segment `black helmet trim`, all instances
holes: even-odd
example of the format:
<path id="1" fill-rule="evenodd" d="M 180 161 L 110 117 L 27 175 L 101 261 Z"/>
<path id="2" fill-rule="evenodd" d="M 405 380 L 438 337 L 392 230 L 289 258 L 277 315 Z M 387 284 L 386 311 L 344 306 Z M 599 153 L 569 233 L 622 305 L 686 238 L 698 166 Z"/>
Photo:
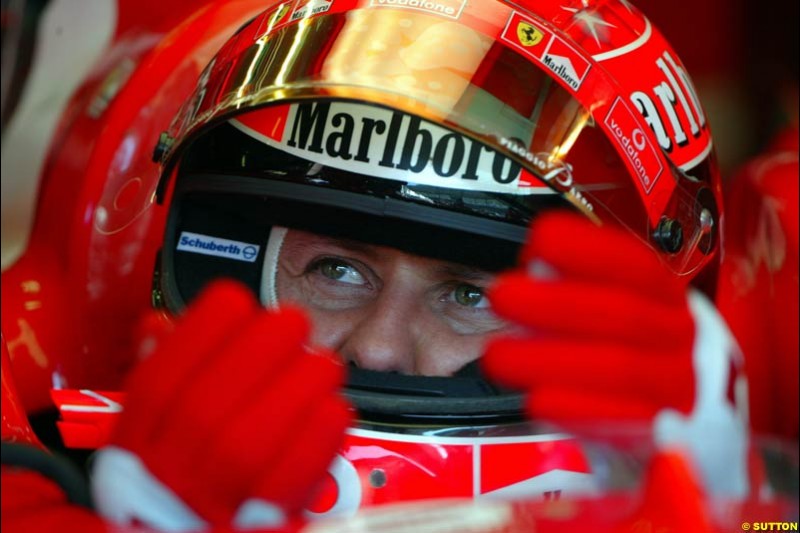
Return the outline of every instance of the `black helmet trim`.
<path id="1" fill-rule="evenodd" d="M 161 297 L 170 311 L 179 312 L 213 277 L 226 276 L 238 279 L 259 293 L 267 241 L 272 227 L 281 226 L 398 249 L 417 255 L 468 265 L 490 271 L 497 271 L 513 267 L 517 261 L 518 250 L 526 235 L 526 226 L 482 218 L 478 215 L 446 210 L 393 198 L 369 196 L 355 192 L 324 188 L 307 184 L 222 174 L 188 174 L 180 178 L 168 220 L 159 273 Z M 235 244 L 243 250 L 249 246 L 251 257 L 246 261 L 206 254 L 203 250 L 187 250 L 181 242 L 197 239 Z M 559 207 L 559 196 L 548 195 L 542 209 Z"/>
<path id="2" fill-rule="evenodd" d="M 218 175 L 197 175 L 186 179 L 187 186 L 181 190 L 182 194 L 191 190 L 201 190 L 212 193 L 224 193 L 234 191 L 249 195 L 292 201 L 297 201 L 316 206 L 328 206 L 363 214 L 384 218 L 392 218 L 443 227 L 512 242 L 521 243 L 525 241 L 528 229 L 524 226 L 481 218 L 469 214 L 447 211 L 441 208 L 413 203 L 396 198 L 370 196 L 359 193 L 325 188 L 308 184 L 264 180 L 238 176 Z M 564 206 L 561 202 L 554 201 L 546 204 Z"/>

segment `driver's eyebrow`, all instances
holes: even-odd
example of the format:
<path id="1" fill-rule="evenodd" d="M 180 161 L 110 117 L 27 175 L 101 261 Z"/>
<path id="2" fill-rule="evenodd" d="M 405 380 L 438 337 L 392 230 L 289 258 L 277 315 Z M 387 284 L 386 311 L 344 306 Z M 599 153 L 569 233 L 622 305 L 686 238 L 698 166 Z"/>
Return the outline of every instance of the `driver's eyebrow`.
<path id="1" fill-rule="evenodd" d="M 377 258 L 379 255 L 379 251 L 375 246 L 352 240 L 343 238 L 329 237 L 330 236 L 319 235 L 318 237 L 323 245 L 335 246 L 336 247 L 353 252 L 359 253 L 371 259 Z"/>
<path id="2" fill-rule="evenodd" d="M 433 267 L 433 271 L 437 276 L 473 282 L 489 283 L 495 278 L 495 274 L 491 272 L 477 268 L 457 263 L 446 262 L 442 262 Z M 349 239 L 322 235 L 315 235 L 320 240 L 313 245 L 333 246 L 345 250 L 361 254 L 370 260 L 380 258 L 380 248 L 374 245 L 368 244 L 362 242 Z"/>
<path id="3" fill-rule="evenodd" d="M 449 277 L 467 281 L 482 282 L 487 283 L 493 280 L 495 276 L 494 274 L 485 270 L 456 263 L 444 263 L 437 266 L 435 270 L 437 274 L 443 277 Z"/>

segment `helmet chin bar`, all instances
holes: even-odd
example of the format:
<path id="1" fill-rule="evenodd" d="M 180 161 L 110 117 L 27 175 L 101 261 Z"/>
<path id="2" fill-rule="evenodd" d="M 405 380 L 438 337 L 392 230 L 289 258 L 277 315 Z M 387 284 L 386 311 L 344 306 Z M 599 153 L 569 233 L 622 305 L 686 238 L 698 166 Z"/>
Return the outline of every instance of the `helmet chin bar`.
<path id="1" fill-rule="evenodd" d="M 347 385 L 344 392 L 346 396 L 358 409 L 360 417 L 366 421 L 376 423 L 414 423 L 430 425 L 452 425 L 457 422 L 465 424 L 486 425 L 524 421 L 523 394 L 496 386 L 477 374 L 473 376 L 465 375 L 475 373 L 476 363 L 472 363 L 453 376 L 442 377 L 430 376 L 416 376 L 367 370 L 350 366 Z"/>

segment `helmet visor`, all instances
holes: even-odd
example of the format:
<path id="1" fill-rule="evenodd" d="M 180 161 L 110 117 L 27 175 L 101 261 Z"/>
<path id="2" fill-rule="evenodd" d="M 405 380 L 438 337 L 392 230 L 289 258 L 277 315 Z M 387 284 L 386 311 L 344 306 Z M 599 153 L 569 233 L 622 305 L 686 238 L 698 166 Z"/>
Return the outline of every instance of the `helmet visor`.
<path id="1" fill-rule="evenodd" d="M 167 157 L 168 167 L 182 147 L 206 127 L 227 120 L 242 131 L 280 149 L 323 165 L 404 184 L 408 195 L 431 199 L 440 191 L 463 191 L 473 196 L 516 198 L 518 204 L 540 204 L 543 197 L 556 196 L 598 222 L 622 223 L 656 250 L 676 274 L 689 274 L 704 264 L 715 247 L 716 209 L 706 181 L 706 164 L 696 166 L 691 176 L 671 163 L 605 72 L 571 47 L 555 54 L 563 39 L 535 16 L 513 12 L 503 3 L 470 8 L 457 19 L 434 13 L 370 6 L 339 12 L 332 2 L 318 8 L 290 11 L 282 3 L 245 26 L 206 69 L 193 98 L 173 123 L 172 136 L 182 140 Z"/>

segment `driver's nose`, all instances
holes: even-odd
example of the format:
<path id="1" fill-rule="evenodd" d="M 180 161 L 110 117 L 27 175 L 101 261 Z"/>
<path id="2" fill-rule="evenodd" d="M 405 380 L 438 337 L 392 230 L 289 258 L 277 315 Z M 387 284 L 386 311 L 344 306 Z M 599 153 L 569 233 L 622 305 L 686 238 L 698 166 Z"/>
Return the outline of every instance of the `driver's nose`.
<path id="1" fill-rule="evenodd" d="M 384 290 L 352 328 L 338 351 L 346 362 L 363 369 L 411 374 L 415 373 L 417 348 L 416 327 L 417 321 L 421 319 L 421 311 L 412 299 L 405 295 L 393 295 L 390 291 Z"/>

